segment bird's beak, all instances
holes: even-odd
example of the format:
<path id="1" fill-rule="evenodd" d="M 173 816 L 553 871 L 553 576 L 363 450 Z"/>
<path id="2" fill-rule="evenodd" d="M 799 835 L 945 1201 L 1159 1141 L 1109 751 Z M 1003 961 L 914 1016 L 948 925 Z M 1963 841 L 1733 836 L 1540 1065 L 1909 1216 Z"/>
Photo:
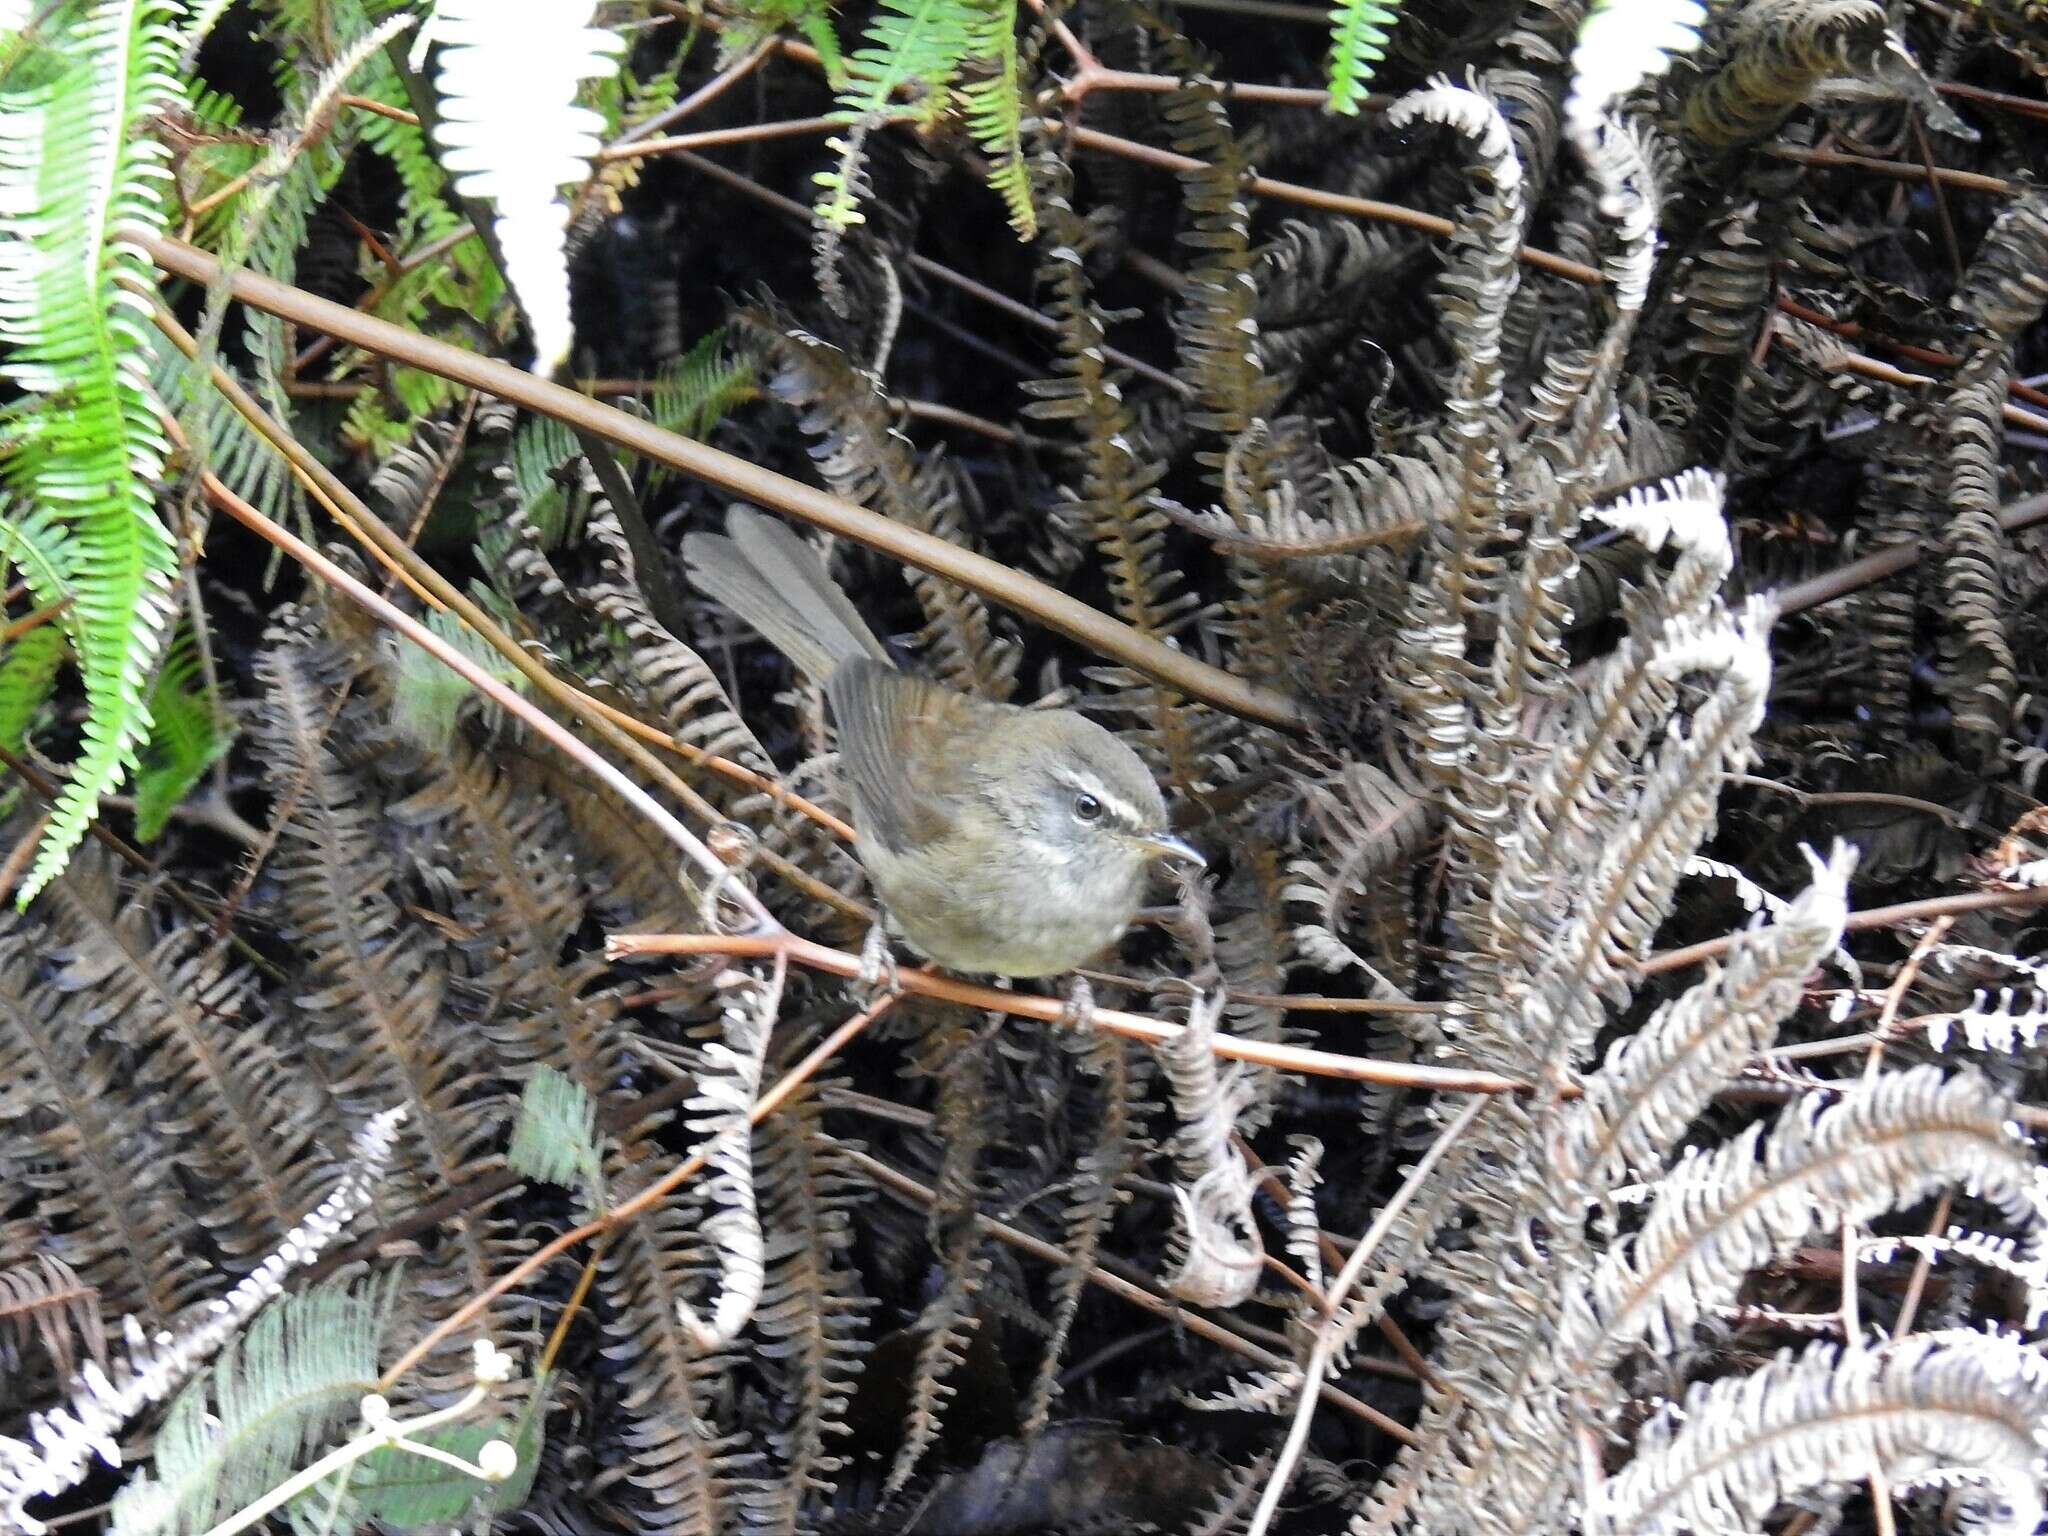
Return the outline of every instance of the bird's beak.
<path id="1" fill-rule="evenodd" d="M 1147 836 L 1137 837 L 1138 844 L 1154 857 L 1187 862 L 1198 868 L 1206 868 L 1207 860 L 1194 846 L 1180 837 L 1169 835 Z"/>

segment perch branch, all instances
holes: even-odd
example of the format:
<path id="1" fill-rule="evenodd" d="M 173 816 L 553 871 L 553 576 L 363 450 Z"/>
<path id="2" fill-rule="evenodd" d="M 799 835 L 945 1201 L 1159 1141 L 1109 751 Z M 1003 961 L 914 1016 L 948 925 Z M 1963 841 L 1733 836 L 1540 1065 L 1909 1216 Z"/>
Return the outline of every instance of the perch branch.
<path id="1" fill-rule="evenodd" d="M 1484 1071 L 1388 1062 L 1218 1035 L 1215 1040 L 1215 1054 L 1287 1071 L 1439 1091 L 1490 1094 L 1524 1091 L 1530 1086 L 1516 1079 Z M 617 960 L 653 955 L 724 955 L 735 959 L 785 955 L 794 963 L 850 979 L 860 973 L 860 957 L 785 932 L 734 936 L 703 934 L 618 934 L 606 938 L 606 958 Z M 898 978 L 905 992 L 1048 1023 L 1060 1020 L 1066 1007 L 1060 999 L 1030 996 L 972 983 L 927 970 L 903 970 Z M 1120 1010 L 1097 1008 L 1091 1017 L 1096 1027 L 1155 1047 L 1183 1033 L 1183 1026 Z"/>

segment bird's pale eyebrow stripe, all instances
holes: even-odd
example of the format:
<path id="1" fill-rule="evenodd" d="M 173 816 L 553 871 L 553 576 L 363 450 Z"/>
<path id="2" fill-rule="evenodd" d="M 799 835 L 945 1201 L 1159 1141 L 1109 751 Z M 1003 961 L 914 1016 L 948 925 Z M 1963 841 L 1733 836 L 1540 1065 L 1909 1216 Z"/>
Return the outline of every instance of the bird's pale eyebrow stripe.
<path id="1" fill-rule="evenodd" d="M 1090 794 L 1103 803 L 1112 820 L 1133 831 L 1142 830 L 1147 822 L 1142 810 L 1099 783 L 1087 783 L 1061 774 L 1062 781 L 1075 791 Z"/>

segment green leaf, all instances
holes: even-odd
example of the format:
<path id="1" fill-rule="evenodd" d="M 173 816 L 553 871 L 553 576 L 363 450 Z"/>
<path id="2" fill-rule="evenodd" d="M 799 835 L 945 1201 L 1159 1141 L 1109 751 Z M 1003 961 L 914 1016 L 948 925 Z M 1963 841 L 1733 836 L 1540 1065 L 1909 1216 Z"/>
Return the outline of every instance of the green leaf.
<path id="1" fill-rule="evenodd" d="M 596 1107 L 585 1089 L 554 1068 L 541 1065 L 528 1078 L 507 1159 L 509 1167 L 523 1176 L 572 1189 L 581 1189 L 594 1207 L 602 1204 L 602 1163 L 597 1141 Z"/>
<path id="2" fill-rule="evenodd" d="M 44 15 L 57 67 L 9 74 L 0 95 L 0 206 L 11 211 L 9 238 L 0 242 L 0 339 L 11 351 L 0 376 L 35 399 L 0 473 L 34 518 L 48 519 L 35 537 L 0 513 L 0 543 L 30 583 L 60 579 L 73 604 L 67 618 L 88 706 L 81 747 L 19 898 L 24 904 L 61 870 L 104 796 L 128 777 L 151 721 L 144 692 L 169 619 L 176 550 L 154 511 L 155 483 L 162 473 L 167 445 L 147 391 L 146 305 L 121 284 L 152 290 L 154 274 L 136 247 L 111 239 L 121 222 L 161 230 L 166 220 L 164 150 L 141 129 L 149 119 L 182 103 L 169 0 L 65 0 Z M 36 571 L 18 561 L 23 547 L 47 548 L 50 532 L 58 532 L 60 570 Z"/>
<path id="3" fill-rule="evenodd" d="M 205 1531 L 220 1518 L 258 1499 L 313 1458 L 323 1445 L 358 1414 L 362 1397 L 376 1389 L 379 1346 L 397 1284 L 396 1274 L 382 1284 L 329 1283 L 274 1301 L 219 1356 L 210 1371 L 190 1382 L 176 1398 L 157 1436 L 150 1468 L 131 1479 L 113 1501 L 109 1528 L 114 1536 L 178 1536 Z"/>
<path id="4" fill-rule="evenodd" d="M 195 636 L 188 625 L 181 625 L 167 649 L 149 698 L 153 729 L 142 751 L 135 781 L 135 831 L 138 842 L 148 843 L 158 836 L 173 810 L 212 765 L 229 750 L 234 726 L 207 688 Z"/>
<path id="5" fill-rule="evenodd" d="M 1383 59 L 1390 29 L 1395 23 L 1399 0 L 1384 5 L 1377 0 L 1338 0 L 1331 8 L 1331 51 L 1328 68 L 1330 110 L 1355 116 L 1378 63 Z"/>

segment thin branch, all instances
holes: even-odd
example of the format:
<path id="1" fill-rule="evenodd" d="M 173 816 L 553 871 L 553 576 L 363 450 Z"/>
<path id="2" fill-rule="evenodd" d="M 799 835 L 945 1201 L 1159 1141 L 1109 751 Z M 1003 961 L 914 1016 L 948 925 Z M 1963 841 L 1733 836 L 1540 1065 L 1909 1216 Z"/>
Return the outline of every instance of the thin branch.
<path id="1" fill-rule="evenodd" d="M 1875 553 L 1825 573 L 1779 589 L 1769 594 L 1775 616 L 1780 618 L 1826 604 L 1908 569 L 1922 557 L 1922 547 L 1917 543 L 1906 543 Z M 2048 519 L 2048 491 L 2014 501 L 2000 510 L 1999 522 L 2008 534 Z"/>
<path id="2" fill-rule="evenodd" d="M 1940 185 L 2006 197 L 2018 196 L 2021 190 L 2012 182 L 1996 177 L 1941 167 L 1926 167 L 1868 156 L 1774 143 L 1761 146 L 1761 152 L 1771 158 L 1823 168 L 1855 169 L 1906 181 L 1926 181 L 1931 174 Z"/>
<path id="3" fill-rule="evenodd" d="M 757 43 L 737 60 L 681 101 L 623 132 L 610 148 L 619 148 L 650 137 L 693 114 L 749 75 L 775 51 L 775 39 L 767 38 Z"/>
<path id="4" fill-rule="evenodd" d="M 842 129 L 845 125 L 832 117 L 808 118 L 748 124 L 669 137 L 618 143 L 600 150 L 594 158 L 597 163 L 608 163 L 730 144 L 768 141 L 824 133 Z"/>
<path id="5" fill-rule="evenodd" d="M 1913 901 L 1849 914 L 1844 931 L 1864 931 L 1980 911 L 2028 909 L 2048 904 L 2048 887 L 1976 891 Z M 1642 976 L 1681 970 L 1724 955 L 1741 935 L 1732 934 L 1681 948 L 1657 952 L 1643 959 L 1634 969 Z"/>
<path id="6" fill-rule="evenodd" d="M 693 441 L 499 361 L 423 336 L 244 269 L 224 278 L 234 298 L 302 326 L 329 331 L 351 344 L 533 409 L 667 466 L 860 543 L 1016 609 L 1111 659 L 1119 660 L 1191 697 L 1237 715 L 1288 729 L 1303 729 L 1307 715 L 1299 701 L 1202 662 L 1022 572 L 703 443 Z M 219 262 L 207 253 L 137 226 L 122 225 L 117 236 L 132 241 L 164 270 L 206 285 L 224 280 Z"/>
<path id="7" fill-rule="evenodd" d="M 706 1157 L 702 1151 L 691 1154 L 669 1172 L 617 1206 L 545 1244 L 426 1333 L 380 1378 L 379 1389 L 387 1391 L 443 1340 L 458 1332 L 495 1300 L 579 1244 L 605 1234 L 660 1202 L 704 1168 Z M 899 996 L 892 992 L 846 1020 L 756 1100 L 747 1113 L 748 1124 L 755 1127 L 770 1116 L 872 1022 L 894 1006 Z"/>
<path id="8" fill-rule="evenodd" d="M 1530 1086 L 1516 1079 L 1484 1071 L 1390 1062 L 1218 1035 L 1215 1039 L 1215 1054 L 1287 1071 L 1438 1091 L 1487 1094 L 1528 1091 Z M 606 958 L 620 960 L 655 955 L 724 955 L 735 959 L 785 955 L 795 964 L 849 978 L 860 974 L 860 957 L 787 933 L 726 936 L 709 934 L 615 934 L 606 938 Z M 905 969 L 898 975 L 903 991 L 1047 1023 L 1061 1020 L 1067 1006 L 1059 999 L 1026 995 L 963 981 L 926 969 Z M 1096 1008 L 1091 1016 L 1094 1026 L 1155 1047 L 1184 1033 L 1183 1026 L 1120 1010 Z"/>
<path id="9" fill-rule="evenodd" d="M 1441 1132 L 1428 1151 L 1404 1179 L 1400 1189 L 1379 1212 L 1329 1289 L 1326 1311 L 1332 1315 L 1320 1325 L 1304 1373 L 1304 1385 L 1288 1435 L 1247 1528 L 1247 1536 L 1265 1536 L 1304 1447 L 1324 1377 L 1330 1367 L 1343 1330 L 1335 1318 L 1367 1262 L 1442 1159 L 1485 1109 L 1490 1100 L 1473 1098 Z"/>

